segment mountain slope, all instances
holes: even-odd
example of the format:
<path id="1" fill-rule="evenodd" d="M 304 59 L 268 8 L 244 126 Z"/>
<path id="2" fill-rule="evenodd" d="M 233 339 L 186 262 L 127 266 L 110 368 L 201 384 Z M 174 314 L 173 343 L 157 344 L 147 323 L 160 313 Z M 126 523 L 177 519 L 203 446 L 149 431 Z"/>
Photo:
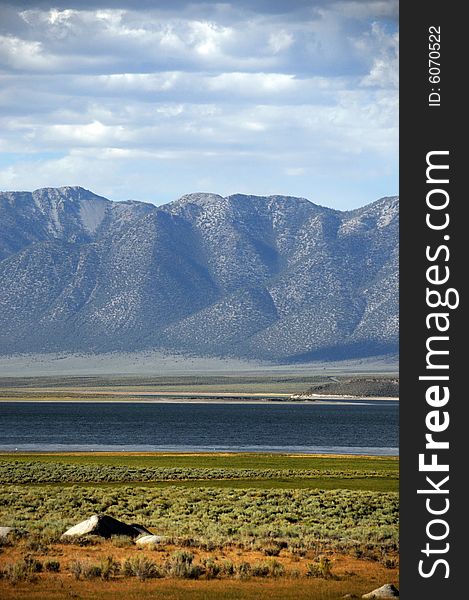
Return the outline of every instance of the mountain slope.
<path id="1" fill-rule="evenodd" d="M 280 196 L 263 197 L 236 195 L 225 198 L 212 194 L 190 194 L 161 207 L 134 201 L 115 203 L 78 187 L 0 193 L 0 352 L 141 350 L 151 348 L 188 353 L 281 360 L 368 356 L 397 351 L 398 327 L 398 198 L 385 198 L 355 211 L 341 212 L 318 206 L 304 199 Z"/>

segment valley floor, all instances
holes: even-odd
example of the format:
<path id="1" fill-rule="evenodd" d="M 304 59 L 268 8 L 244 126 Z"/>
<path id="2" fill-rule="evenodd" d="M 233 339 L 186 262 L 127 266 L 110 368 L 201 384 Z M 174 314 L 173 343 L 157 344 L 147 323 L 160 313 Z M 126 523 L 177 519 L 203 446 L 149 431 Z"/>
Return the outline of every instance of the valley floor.
<path id="1" fill-rule="evenodd" d="M 242 600 L 337 599 L 348 593 L 359 596 L 388 582 L 398 584 L 398 458 L 389 457 L 364 457 L 261 454 L 193 454 L 54 453 L 48 454 L 0 454 L 0 526 L 16 526 L 18 533 L 3 542 L 0 552 L 0 598 L 49 600 L 63 598 L 199 600 Z M 107 540 L 91 535 L 66 544 L 59 538 L 65 529 L 95 513 L 105 513 L 128 522 L 139 522 L 164 538 L 160 544 L 142 550 L 129 539 L 121 536 Z M 138 573 L 128 565 L 140 565 Z"/>
<path id="2" fill-rule="evenodd" d="M 221 373 L 217 375 L 129 375 L 65 375 L 59 376 L 51 375 L 19 377 L 0 376 L 0 401 L 37 402 L 78 402 L 207 403 L 221 402 L 247 404 L 280 402 L 310 403 L 331 401 L 349 403 L 355 400 L 398 400 L 398 385 L 395 393 L 391 384 L 398 378 L 397 374 L 378 372 L 371 375 L 341 373 L 313 371 L 306 374 L 292 370 L 288 373 L 258 373 L 249 375 L 245 373 Z M 367 393 L 360 394 L 360 390 Z"/>

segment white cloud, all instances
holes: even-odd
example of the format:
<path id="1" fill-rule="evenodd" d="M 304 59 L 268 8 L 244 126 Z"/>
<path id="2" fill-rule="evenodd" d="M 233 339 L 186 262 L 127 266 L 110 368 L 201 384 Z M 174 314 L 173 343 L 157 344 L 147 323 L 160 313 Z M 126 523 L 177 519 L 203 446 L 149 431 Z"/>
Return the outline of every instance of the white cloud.
<path id="1" fill-rule="evenodd" d="M 233 72 L 222 74 L 204 79 L 202 83 L 203 89 L 207 86 L 213 92 L 228 91 L 239 96 L 257 97 L 263 93 L 273 94 L 294 89 L 297 86 L 293 75 L 278 73 L 248 73 Z"/>
<path id="2" fill-rule="evenodd" d="M 303 175 L 306 173 L 306 169 L 302 167 L 290 167 L 285 169 L 285 173 L 289 176 L 291 177 L 295 177 Z"/>
<path id="3" fill-rule="evenodd" d="M 125 143 L 129 138 L 123 126 L 108 126 L 96 120 L 92 122 L 78 125 L 52 125 L 45 129 L 43 139 L 56 143 L 64 143 L 70 146 L 74 144 L 79 146 L 83 145 L 97 147 L 104 146 L 121 141 Z"/>
<path id="4" fill-rule="evenodd" d="M 399 36 L 398 32 L 388 33 L 380 23 L 374 22 L 369 30 L 361 37 L 355 40 L 355 45 L 362 54 L 373 57 L 368 73 L 362 79 L 361 83 L 365 86 L 397 89 L 398 85 L 399 64 Z"/>
<path id="5" fill-rule="evenodd" d="M 43 45 L 40 41 L 33 41 L 23 40 L 15 36 L 0 35 L 0 61 L 5 67 L 15 69 L 13 70 L 29 69 L 41 71 L 52 68 L 57 64 L 56 58 L 44 52 Z"/>
<path id="6" fill-rule="evenodd" d="M 0 187 L 36 188 L 42 185 L 79 184 L 121 198 L 127 195 L 143 199 L 170 199 L 210 182 L 214 192 L 291 193 L 312 197 L 318 189 L 330 203 L 341 201 L 337 176 L 356 179 L 356 191 L 350 194 L 358 199 L 360 184 L 368 192 L 362 203 L 375 198 L 381 180 L 384 193 L 395 193 L 395 188 L 384 190 L 395 176 L 397 160 L 397 67 L 398 35 L 394 24 L 397 2 L 381 0 L 328 2 L 268 3 L 244 2 L 215 4 L 179 2 L 177 10 L 170 1 L 158 3 L 158 7 L 135 9 L 135 3 L 108 2 L 105 9 L 98 2 L 62 3 L 63 9 L 43 8 L 32 0 L 28 10 L 19 11 L 12 5 L 5 9 L 0 32 L 0 148 L 7 156 L 0 164 Z"/>
<path id="7" fill-rule="evenodd" d="M 288 49 L 293 44 L 294 40 L 294 36 L 290 33 L 284 30 L 281 30 L 276 32 L 270 33 L 268 41 L 269 47 L 275 55 L 276 54 L 283 51 Z"/>

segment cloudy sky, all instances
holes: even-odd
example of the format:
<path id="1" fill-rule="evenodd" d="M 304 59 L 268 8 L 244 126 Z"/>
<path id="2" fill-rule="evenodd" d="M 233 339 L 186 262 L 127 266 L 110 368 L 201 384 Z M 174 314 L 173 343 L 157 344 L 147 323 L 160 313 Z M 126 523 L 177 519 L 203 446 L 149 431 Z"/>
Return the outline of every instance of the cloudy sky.
<path id="1" fill-rule="evenodd" d="M 0 1 L 0 190 L 30 190 L 47 186 L 80 185 L 115 200 L 132 199 L 163 203 L 189 192 L 208 191 L 219 193 L 285 194 L 305 197 L 319 204 L 344 209 L 360 206 L 380 197 L 397 193 L 398 81 L 397 0 L 236 0 L 228 1 L 143 0 L 47 1 Z"/>

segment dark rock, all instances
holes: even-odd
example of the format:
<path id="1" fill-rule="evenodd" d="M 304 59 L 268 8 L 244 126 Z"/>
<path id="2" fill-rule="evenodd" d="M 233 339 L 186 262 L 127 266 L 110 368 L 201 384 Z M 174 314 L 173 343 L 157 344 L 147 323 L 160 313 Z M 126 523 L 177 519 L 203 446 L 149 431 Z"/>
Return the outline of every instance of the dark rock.
<path id="1" fill-rule="evenodd" d="M 62 537 L 71 537 L 87 535 L 95 535 L 107 538 L 116 535 L 120 535 L 135 538 L 143 534 L 152 535 L 151 532 L 141 525 L 134 524 L 130 525 L 106 515 L 94 515 L 72 527 L 65 532 Z"/>
<path id="2" fill-rule="evenodd" d="M 153 535 L 150 531 L 143 526 L 139 524 L 133 523 L 131 523 L 130 526 L 131 527 L 135 529 L 135 530 L 139 532 L 138 535 Z"/>

